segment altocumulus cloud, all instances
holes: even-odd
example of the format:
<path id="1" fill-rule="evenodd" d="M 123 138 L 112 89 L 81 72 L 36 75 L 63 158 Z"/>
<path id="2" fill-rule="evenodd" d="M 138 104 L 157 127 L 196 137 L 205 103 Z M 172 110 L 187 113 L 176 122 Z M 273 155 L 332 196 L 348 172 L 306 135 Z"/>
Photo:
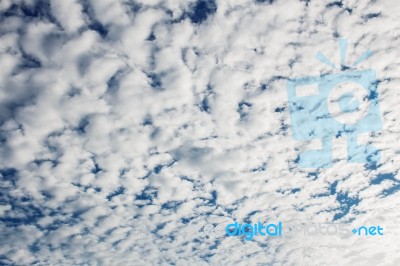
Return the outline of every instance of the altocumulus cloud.
<path id="1" fill-rule="evenodd" d="M 237 1 L 83 0 L 50 1 L 46 0 L 3 0 L 0 4 L 0 265 L 207 265 L 398 265 L 400 261 L 397 245 L 400 231 L 393 227 L 398 220 L 400 146 L 399 106 L 400 6 L 396 1 L 314 1 L 284 0 L 266 1 L 242 0 Z M 361 53 L 370 48 L 374 55 L 358 67 L 376 69 L 383 130 L 365 135 L 361 141 L 372 143 L 382 151 L 381 161 L 376 165 L 348 164 L 342 153 L 345 142 L 339 137 L 335 140 L 334 167 L 325 169 L 299 169 L 296 164 L 298 151 L 305 147 L 292 139 L 285 83 L 288 78 L 326 73 L 332 70 L 314 59 L 315 52 L 321 51 L 338 65 L 340 61 L 337 45 L 337 38 L 349 38 L 348 60 L 354 62 Z M 336 222 L 358 225 L 362 223 L 383 224 L 388 228 L 384 237 L 372 239 L 333 236 L 270 238 L 254 238 L 251 242 L 206 228 L 234 222 L 271 220 L 307 222 Z"/>

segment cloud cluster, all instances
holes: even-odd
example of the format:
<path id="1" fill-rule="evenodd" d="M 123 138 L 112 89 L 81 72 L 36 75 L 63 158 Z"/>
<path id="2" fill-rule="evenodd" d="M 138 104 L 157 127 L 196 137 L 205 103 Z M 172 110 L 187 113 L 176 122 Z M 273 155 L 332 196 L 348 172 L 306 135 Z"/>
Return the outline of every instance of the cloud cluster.
<path id="1" fill-rule="evenodd" d="M 400 261 L 396 248 L 400 233 L 394 225 L 398 219 L 400 145 L 398 141 L 400 130 L 398 105 L 400 97 L 399 47 L 400 41 L 399 5 L 394 1 L 301 1 L 297 0 L 183 1 L 73 0 L 59 1 L 37 0 L 17 0 L 0 2 L 0 265 L 232 265 L 336 265 L 340 258 L 340 265 L 398 265 Z M 338 38 L 349 38 L 348 61 L 353 63 L 368 47 L 374 54 L 358 68 L 376 70 L 383 127 L 381 131 L 362 136 L 359 143 L 372 143 L 382 151 L 382 158 L 378 165 L 349 164 L 345 158 L 346 140 L 340 136 L 334 139 L 334 166 L 326 169 L 300 169 L 296 163 L 299 152 L 314 144 L 295 141 L 292 137 L 285 81 L 290 78 L 328 73 L 333 70 L 314 59 L 316 51 L 321 51 L 339 66 Z M 327 236 L 306 236 L 245 240 L 238 237 L 225 237 L 222 226 L 235 221 L 326 222 L 346 223 L 353 226 L 382 224 L 386 229 L 384 237 L 366 238 Z"/>

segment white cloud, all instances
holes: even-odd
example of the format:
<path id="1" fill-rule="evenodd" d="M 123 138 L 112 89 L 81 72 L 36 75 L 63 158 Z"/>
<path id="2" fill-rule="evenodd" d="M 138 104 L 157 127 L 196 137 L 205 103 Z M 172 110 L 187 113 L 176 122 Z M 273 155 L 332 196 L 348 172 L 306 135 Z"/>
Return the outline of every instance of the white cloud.
<path id="1" fill-rule="evenodd" d="M 396 249 L 399 234 L 394 223 L 399 217 L 396 207 L 399 185 L 398 102 L 398 8 L 395 2 L 344 1 L 340 2 L 316 1 L 217 1 L 217 12 L 200 23 L 192 23 L 196 1 L 86 1 L 71 1 L 44 3 L 30 1 L 0 2 L 0 12 L 8 12 L 0 22 L 0 192 L 0 244 L 0 264 L 51 264 L 136 265 L 159 264 L 196 265 L 262 264 L 281 265 L 330 265 L 339 263 L 343 265 L 396 265 L 399 260 Z M 383 127 L 380 132 L 360 136 L 359 143 L 371 143 L 382 151 L 381 163 L 375 168 L 346 162 L 346 138 L 334 139 L 334 167 L 325 169 L 300 169 L 295 161 L 300 151 L 313 147 L 314 143 L 306 143 L 292 139 L 285 80 L 308 75 L 315 76 L 333 71 L 314 58 L 317 51 L 322 51 L 335 65 L 341 63 L 336 40 L 341 36 L 349 39 L 347 63 L 353 62 L 369 47 L 375 54 L 360 65 L 358 69 L 375 69 L 380 82 L 378 88 Z M 385 237 L 367 238 L 298 235 L 264 239 L 256 236 L 251 242 L 224 235 L 224 225 L 235 221 L 268 221 L 297 222 L 302 224 L 331 222 L 335 220 L 352 228 L 365 224 L 385 226 Z"/>

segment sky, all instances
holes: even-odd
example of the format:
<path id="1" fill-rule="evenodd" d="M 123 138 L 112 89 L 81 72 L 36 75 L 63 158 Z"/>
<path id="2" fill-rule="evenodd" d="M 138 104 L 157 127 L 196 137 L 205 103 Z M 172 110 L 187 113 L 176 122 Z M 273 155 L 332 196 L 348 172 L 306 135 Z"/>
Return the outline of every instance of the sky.
<path id="1" fill-rule="evenodd" d="M 349 1 L 283 0 L 135 0 L 0 0 L 0 265 L 400 265 L 399 244 L 400 160 L 400 112 L 397 108 L 400 103 L 400 21 L 400 5 L 394 0 Z M 380 159 L 356 163 L 348 161 L 346 129 L 332 137 L 332 165 L 328 167 L 302 168 L 299 164 L 300 153 L 323 145 L 316 137 L 305 141 L 294 138 L 293 129 L 304 124 L 294 122 L 287 86 L 289 80 L 311 76 L 315 82 L 341 71 L 319 61 L 316 55 L 319 51 L 336 66 L 351 66 L 368 49 L 372 56 L 347 71 L 374 71 L 376 92 L 360 101 L 379 103 L 377 116 L 382 124 L 377 130 L 360 134 L 356 144 L 370 145 L 379 150 Z M 293 228 L 276 237 L 255 236 L 250 242 L 241 236 L 227 236 L 224 227 L 236 221 L 240 223 L 282 223 L 285 230 Z M 339 224 L 349 230 L 363 226 L 380 226 L 384 228 L 384 236 L 358 236 L 350 232 L 339 234 L 305 233 L 305 226 Z M 347 40 L 345 63 L 341 61 L 339 40 Z"/>

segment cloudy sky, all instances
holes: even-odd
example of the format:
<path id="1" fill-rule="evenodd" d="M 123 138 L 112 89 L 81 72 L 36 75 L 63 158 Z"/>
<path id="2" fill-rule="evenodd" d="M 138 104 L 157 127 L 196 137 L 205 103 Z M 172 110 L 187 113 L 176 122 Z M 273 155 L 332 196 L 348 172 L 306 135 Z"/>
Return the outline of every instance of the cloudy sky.
<path id="1" fill-rule="evenodd" d="M 0 265 L 400 265 L 399 244 L 400 160 L 400 79 L 400 5 L 394 0 L 325 1 L 307 0 L 197 0 L 193 1 L 175 0 L 0 0 Z M 318 140 L 300 141 L 293 138 L 287 87 L 287 80 L 307 76 L 320 77 L 341 71 L 318 61 L 315 56 L 319 51 L 335 65 L 341 65 L 339 39 L 348 39 L 346 65 L 351 65 L 369 48 L 373 56 L 356 66 L 356 70 L 375 70 L 381 129 L 359 135 L 357 143 L 372 145 L 381 151 L 378 162 L 352 163 L 347 160 L 345 133 L 333 137 L 332 166 L 325 168 L 302 168 L 298 165 L 300 152 L 319 145 Z M 282 222 L 284 227 L 335 224 L 351 229 L 363 226 L 380 226 L 384 228 L 384 236 L 358 236 L 351 233 L 310 235 L 300 228 L 279 237 L 254 237 L 251 241 L 225 235 L 225 225 L 234 222 Z"/>

